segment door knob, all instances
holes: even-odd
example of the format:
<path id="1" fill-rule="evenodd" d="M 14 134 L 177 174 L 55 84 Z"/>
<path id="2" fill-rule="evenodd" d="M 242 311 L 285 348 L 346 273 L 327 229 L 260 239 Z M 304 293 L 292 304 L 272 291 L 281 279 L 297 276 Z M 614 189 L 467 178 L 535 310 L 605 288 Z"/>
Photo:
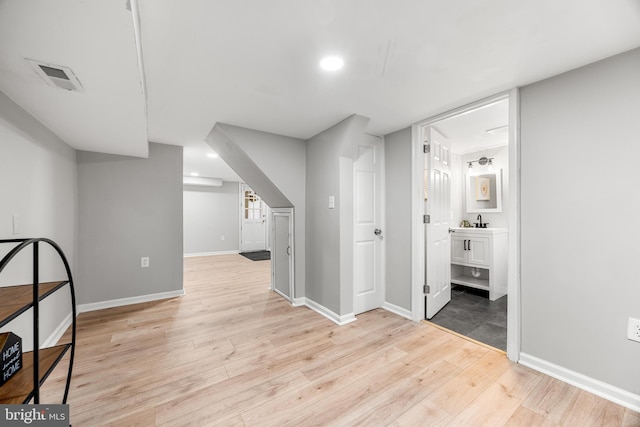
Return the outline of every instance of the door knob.
<path id="1" fill-rule="evenodd" d="M 374 232 L 374 234 L 378 236 L 382 234 L 382 233 L 381 229 L 375 229 Z"/>

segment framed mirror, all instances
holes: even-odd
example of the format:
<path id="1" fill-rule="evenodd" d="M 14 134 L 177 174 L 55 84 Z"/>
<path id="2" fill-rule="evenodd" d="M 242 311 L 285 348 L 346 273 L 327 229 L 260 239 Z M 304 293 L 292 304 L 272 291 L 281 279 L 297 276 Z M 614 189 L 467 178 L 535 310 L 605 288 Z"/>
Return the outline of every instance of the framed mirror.
<path id="1" fill-rule="evenodd" d="M 471 173 L 467 174 L 466 185 L 466 213 L 502 212 L 502 178 L 501 169 L 493 171 L 487 171 L 476 173 Z"/>

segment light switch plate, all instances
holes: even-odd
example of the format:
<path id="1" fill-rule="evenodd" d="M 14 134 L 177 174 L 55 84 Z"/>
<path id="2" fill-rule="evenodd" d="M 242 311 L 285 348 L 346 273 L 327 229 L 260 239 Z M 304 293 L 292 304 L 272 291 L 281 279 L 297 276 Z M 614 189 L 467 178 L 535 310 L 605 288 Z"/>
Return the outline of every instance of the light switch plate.
<path id="1" fill-rule="evenodd" d="M 145 268 L 149 267 L 150 262 L 150 258 L 148 257 L 141 257 L 141 268 Z"/>
<path id="2" fill-rule="evenodd" d="M 335 200 L 334 196 L 329 196 L 329 209 L 334 209 L 335 207 Z"/>
<path id="3" fill-rule="evenodd" d="M 17 214 L 13 214 L 12 217 L 12 221 L 13 235 L 17 235 L 20 234 L 21 225 L 20 216 Z"/>

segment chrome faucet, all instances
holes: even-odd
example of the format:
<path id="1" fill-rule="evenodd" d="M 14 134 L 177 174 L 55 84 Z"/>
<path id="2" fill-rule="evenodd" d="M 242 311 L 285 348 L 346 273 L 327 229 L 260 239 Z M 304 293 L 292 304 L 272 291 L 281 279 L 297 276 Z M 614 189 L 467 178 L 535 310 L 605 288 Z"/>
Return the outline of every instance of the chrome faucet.
<path id="1" fill-rule="evenodd" d="M 477 217 L 477 221 L 478 219 L 479 223 L 476 224 L 478 224 L 478 228 L 483 228 L 482 217 L 480 213 Z"/>

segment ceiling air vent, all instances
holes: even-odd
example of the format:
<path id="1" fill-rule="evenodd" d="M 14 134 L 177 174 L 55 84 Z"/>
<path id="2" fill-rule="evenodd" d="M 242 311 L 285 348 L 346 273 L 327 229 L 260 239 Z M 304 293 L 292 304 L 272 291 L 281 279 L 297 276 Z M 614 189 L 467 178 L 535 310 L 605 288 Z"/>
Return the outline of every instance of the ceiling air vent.
<path id="1" fill-rule="evenodd" d="M 82 91 L 84 90 L 81 84 L 71 69 L 66 67 L 38 61 L 26 58 L 27 60 L 36 73 L 50 85 L 71 91 Z"/>

